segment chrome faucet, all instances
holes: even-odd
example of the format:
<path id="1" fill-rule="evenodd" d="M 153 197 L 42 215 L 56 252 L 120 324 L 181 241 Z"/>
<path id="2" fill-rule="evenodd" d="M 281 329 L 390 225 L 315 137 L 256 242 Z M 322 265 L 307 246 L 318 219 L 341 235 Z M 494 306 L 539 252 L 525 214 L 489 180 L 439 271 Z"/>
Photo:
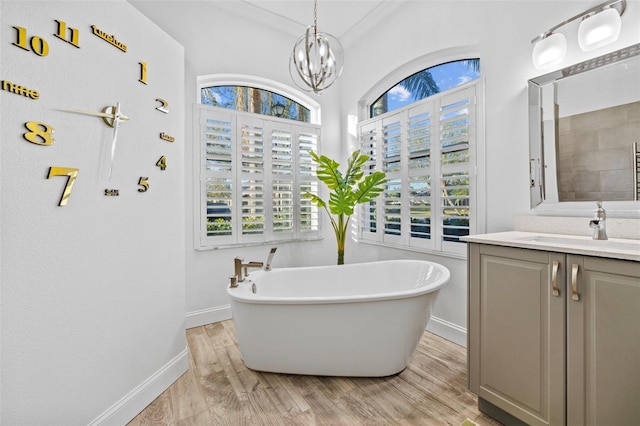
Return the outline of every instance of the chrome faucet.
<path id="1" fill-rule="evenodd" d="M 597 208 L 594 212 L 595 215 L 593 219 L 589 222 L 589 226 L 594 229 L 593 240 L 607 240 L 606 229 L 606 212 L 602 205 L 602 201 L 597 201 Z"/>
<path id="2" fill-rule="evenodd" d="M 270 271 L 272 269 L 271 267 L 271 263 L 274 255 L 277 249 L 277 247 L 272 247 L 270 250 L 270 251 L 266 264 L 265 269 L 266 271 Z"/>

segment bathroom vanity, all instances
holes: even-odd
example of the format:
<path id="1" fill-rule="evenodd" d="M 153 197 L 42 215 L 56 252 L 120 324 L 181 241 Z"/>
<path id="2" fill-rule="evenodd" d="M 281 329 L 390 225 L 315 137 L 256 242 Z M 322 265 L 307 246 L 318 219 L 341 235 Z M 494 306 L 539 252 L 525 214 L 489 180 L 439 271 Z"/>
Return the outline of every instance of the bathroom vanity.
<path id="1" fill-rule="evenodd" d="M 640 241 L 619 239 L 597 241 L 587 237 L 515 231 L 465 237 L 468 247 L 468 388 L 478 396 L 478 409 L 506 424 L 553 425 L 631 425 L 640 422 Z"/>

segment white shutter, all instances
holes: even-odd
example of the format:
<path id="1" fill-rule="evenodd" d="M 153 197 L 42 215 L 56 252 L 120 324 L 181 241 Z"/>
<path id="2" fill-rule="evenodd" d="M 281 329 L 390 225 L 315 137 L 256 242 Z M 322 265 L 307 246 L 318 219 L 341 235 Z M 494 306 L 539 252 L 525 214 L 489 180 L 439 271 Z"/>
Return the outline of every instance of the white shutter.
<path id="1" fill-rule="evenodd" d="M 460 236 L 469 235 L 470 227 L 470 211 L 471 179 L 472 163 L 470 162 L 471 150 L 470 140 L 475 140 L 475 87 L 470 87 L 463 90 L 459 90 L 441 98 L 439 114 L 440 150 L 440 183 L 441 189 L 439 211 L 440 240 L 444 251 L 463 253 L 467 250 L 464 242 L 459 240 Z"/>
<path id="2" fill-rule="evenodd" d="M 264 241 L 265 217 L 265 186 L 264 153 L 265 149 L 263 120 L 246 117 L 239 117 L 238 124 L 239 140 L 237 157 L 239 161 L 237 180 L 241 185 L 236 194 L 240 198 L 237 202 L 241 207 L 241 228 L 242 242 L 255 242 Z"/>
<path id="3" fill-rule="evenodd" d="M 292 241 L 298 239 L 314 239 L 320 237 L 320 215 L 317 207 L 308 200 L 301 198 L 301 192 L 318 193 L 318 183 L 315 164 L 310 155 L 311 151 L 318 151 L 320 143 L 320 126 L 307 123 L 288 123 L 284 120 L 214 107 L 199 105 L 197 114 L 201 145 L 199 156 L 201 197 L 198 212 L 195 216 L 200 223 L 200 235 L 198 249 L 229 246 L 236 244 L 258 244 L 273 241 Z"/>
<path id="4" fill-rule="evenodd" d="M 385 242 L 396 244 L 401 244 L 403 231 L 402 220 L 403 216 L 402 201 L 403 197 L 402 182 L 402 123 L 401 118 L 402 114 L 395 114 L 382 120 L 381 141 L 382 148 L 380 158 L 381 167 L 382 171 L 386 173 L 387 179 L 382 195 L 383 213 L 383 227 L 384 231 L 383 240 Z"/>
<path id="5" fill-rule="evenodd" d="M 319 146 L 320 130 L 317 128 L 295 126 L 296 143 L 297 147 L 297 163 L 299 183 L 294 199 L 299 207 L 297 237 L 300 238 L 314 238 L 320 235 L 320 213 L 318 207 L 308 199 L 300 197 L 303 192 L 309 192 L 318 195 L 319 191 L 318 185 L 318 181 L 316 173 L 317 167 L 310 154 L 311 151 L 318 152 Z"/>
<path id="6" fill-rule="evenodd" d="M 271 193 L 269 198 L 271 202 L 271 240 L 293 239 L 295 214 L 294 199 L 295 188 L 294 181 L 294 167 L 293 138 L 291 126 L 278 123 L 271 131 L 271 152 L 270 156 L 271 180 Z"/>
<path id="7" fill-rule="evenodd" d="M 370 156 L 368 160 L 363 166 L 363 170 L 366 176 L 378 170 L 378 155 L 377 151 L 379 143 L 378 138 L 379 131 L 378 130 L 377 122 L 368 123 L 360 127 L 359 132 L 359 144 L 361 153 Z M 381 237 L 382 233 L 378 231 L 377 219 L 379 215 L 378 207 L 379 205 L 377 197 L 368 203 L 362 204 L 359 208 L 358 223 L 359 237 L 364 240 L 378 241 Z"/>
<path id="8" fill-rule="evenodd" d="M 431 147 L 434 122 L 433 102 L 428 102 L 409 110 L 406 135 L 406 150 L 405 154 L 408 159 L 408 199 L 406 203 L 409 208 L 408 213 L 410 220 L 410 232 L 409 245 L 413 247 L 434 248 L 433 225 L 431 211 L 433 202 L 432 189 L 432 152 Z"/>
<path id="9" fill-rule="evenodd" d="M 202 155 L 204 159 L 201 164 L 201 180 L 204 187 L 200 205 L 201 215 L 205 218 L 201 222 L 202 227 L 200 245 L 208 245 L 213 241 L 224 244 L 233 242 L 236 224 L 234 220 L 233 185 L 233 151 L 235 143 L 235 120 L 234 115 L 220 111 L 200 110 L 200 133 L 201 145 L 203 150 Z"/>

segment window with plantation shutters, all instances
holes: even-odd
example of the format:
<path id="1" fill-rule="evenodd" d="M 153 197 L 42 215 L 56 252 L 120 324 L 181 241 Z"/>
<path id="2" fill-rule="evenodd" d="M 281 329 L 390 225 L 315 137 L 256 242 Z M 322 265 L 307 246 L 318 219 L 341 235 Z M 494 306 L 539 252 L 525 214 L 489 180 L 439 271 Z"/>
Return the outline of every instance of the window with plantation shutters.
<path id="1" fill-rule="evenodd" d="M 319 125 L 297 122 L 290 124 L 281 119 L 199 105 L 198 110 L 198 125 L 201 148 L 199 159 L 200 166 L 199 185 L 201 192 L 197 216 L 200 226 L 197 248 L 203 249 L 243 244 L 259 244 L 274 241 L 289 241 L 319 238 L 320 230 L 318 208 L 302 199 L 300 193 L 307 191 L 318 193 L 318 183 L 309 152 L 319 150 Z"/>
<path id="2" fill-rule="evenodd" d="M 382 194 L 376 202 L 361 206 L 358 225 L 359 237 L 361 241 L 414 249 L 463 255 L 467 250 L 460 238 L 475 231 L 477 215 L 474 208 L 478 190 L 476 183 L 476 141 L 477 93 L 480 89 L 480 81 L 475 81 L 421 100 L 410 105 L 365 121 L 359 124 L 358 133 L 360 149 L 370 156 L 369 172 L 376 170 L 385 171 L 388 179 Z"/>

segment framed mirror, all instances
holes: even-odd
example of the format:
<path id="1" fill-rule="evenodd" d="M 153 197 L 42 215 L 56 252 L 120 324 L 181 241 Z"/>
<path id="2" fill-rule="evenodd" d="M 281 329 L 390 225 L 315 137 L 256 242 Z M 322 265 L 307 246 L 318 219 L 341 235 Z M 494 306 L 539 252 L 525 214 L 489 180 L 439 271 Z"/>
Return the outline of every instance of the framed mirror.
<path id="1" fill-rule="evenodd" d="M 591 215 L 597 200 L 602 200 L 607 213 L 614 217 L 640 217 L 639 185 L 640 169 L 640 62 L 640 43 L 530 80 L 529 85 L 530 186 L 531 206 L 535 213 L 567 216 Z"/>

